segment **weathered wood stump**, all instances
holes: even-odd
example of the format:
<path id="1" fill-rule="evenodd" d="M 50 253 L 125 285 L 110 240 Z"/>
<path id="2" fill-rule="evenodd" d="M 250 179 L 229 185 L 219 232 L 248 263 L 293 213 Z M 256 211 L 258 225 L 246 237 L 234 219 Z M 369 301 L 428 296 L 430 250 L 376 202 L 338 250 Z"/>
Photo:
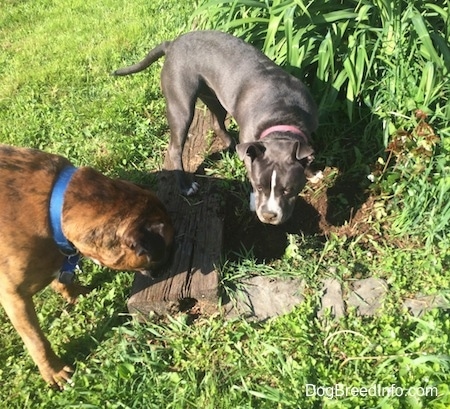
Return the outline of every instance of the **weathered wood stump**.
<path id="1" fill-rule="evenodd" d="M 158 195 L 166 207 L 173 220 L 176 231 L 175 245 L 170 265 L 158 272 L 155 279 L 136 273 L 128 303 L 128 310 L 139 320 L 145 320 L 154 315 L 161 316 L 187 310 L 194 310 L 200 314 L 210 314 L 218 310 L 219 284 L 219 274 L 217 268 L 222 251 L 222 243 L 224 208 L 224 191 L 217 187 L 218 179 L 197 176 L 197 180 L 200 184 L 200 192 L 192 198 L 181 197 L 173 174 L 170 160 L 166 154 L 164 169 L 158 176 Z M 186 172 L 194 173 L 203 162 L 206 155 L 212 154 L 224 148 L 220 140 L 213 137 L 209 110 L 197 108 L 184 150 L 183 161 Z"/>

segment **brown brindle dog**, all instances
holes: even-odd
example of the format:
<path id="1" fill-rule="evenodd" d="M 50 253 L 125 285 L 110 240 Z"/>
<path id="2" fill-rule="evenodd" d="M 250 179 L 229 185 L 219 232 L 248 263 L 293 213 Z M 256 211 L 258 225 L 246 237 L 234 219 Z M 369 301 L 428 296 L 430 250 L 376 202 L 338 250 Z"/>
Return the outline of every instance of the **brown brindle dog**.
<path id="1" fill-rule="evenodd" d="M 57 279 L 65 258 L 54 241 L 49 218 L 49 203 L 53 187 L 61 171 L 72 164 L 65 158 L 35 150 L 0 145 L 0 301 L 15 328 L 22 338 L 30 354 L 37 365 L 44 380 L 53 386 L 62 388 L 73 372 L 52 350 L 50 344 L 40 328 L 32 299 L 33 295 L 51 283 L 53 288 L 73 303 L 79 294 L 88 292 L 86 288 L 75 284 L 64 284 Z M 83 255 L 113 269 L 138 271 L 147 274 L 168 257 L 174 234 L 170 219 L 163 205 L 153 193 L 129 182 L 111 179 L 88 167 L 77 168 L 64 193 L 61 216 L 61 228 L 66 239 Z"/>

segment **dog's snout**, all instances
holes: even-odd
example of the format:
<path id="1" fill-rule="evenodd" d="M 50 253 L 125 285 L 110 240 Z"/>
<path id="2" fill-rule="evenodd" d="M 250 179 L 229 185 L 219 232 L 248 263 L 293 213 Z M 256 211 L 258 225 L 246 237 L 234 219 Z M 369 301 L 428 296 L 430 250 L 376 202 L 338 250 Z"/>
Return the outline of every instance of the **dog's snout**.
<path id="1" fill-rule="evenodd" d="M 267 221 L 265 222 L 271 223 L 277 220 L 278 218 L 278 214 L 275 212 L 269 212 L 267 211 L 262 213 L 263 218 Z"/>

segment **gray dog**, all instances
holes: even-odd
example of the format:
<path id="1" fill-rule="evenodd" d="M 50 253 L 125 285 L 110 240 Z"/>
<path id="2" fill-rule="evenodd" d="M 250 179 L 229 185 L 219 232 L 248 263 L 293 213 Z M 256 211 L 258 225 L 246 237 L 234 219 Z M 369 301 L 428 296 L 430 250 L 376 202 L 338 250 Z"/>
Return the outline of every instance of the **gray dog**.
<path id="1" fill-rule="evenodd" d="M 166 41 L 151 50 L 143 60 L 131 66 L 115 70 L 114 75 L 126 75 L 142 71 L 165 54 L 165 61 L 161 74 L 161 86 L 166 99 L 168 121 L 171 133 L 169 155 L 174 165 L 182 194 L 189 195 L 196 193 L 199 185 L 190 181 L 183 171 L 182 151 L 194 113 L 196 99 L 200 98 L 212 112 L 214 131 L 230 148 L 234 142 L 227 132 L 224 123 L 227 112 L 234 117 L 239 127 L 240 142 L 236 147 L 236 151 L 245 164 L 253 189 L 250 205 L 262 222 L 276 225 L 284 222 L 291 216 L 296 198 L 305 185 L 307 179 L 318 178 L 309 168 L 314 152 L 308 140 L 317 127 L 317 108 L 308 90 L 301 81 L 284 71 L 254 47 L 231 35 L 215 31 L 195 31 L 183 35 L 173 41 Z"/>

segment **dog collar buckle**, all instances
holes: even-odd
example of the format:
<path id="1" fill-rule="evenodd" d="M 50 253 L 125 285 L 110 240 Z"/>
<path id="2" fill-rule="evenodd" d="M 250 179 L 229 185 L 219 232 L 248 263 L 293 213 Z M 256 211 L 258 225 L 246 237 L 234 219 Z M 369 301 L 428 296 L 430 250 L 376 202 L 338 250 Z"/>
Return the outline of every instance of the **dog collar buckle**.
<path id="1" fill-rule="evenodd" d="M 60 271 L 59 276 L 58 278 L 60 283 L 68 285 L 73 283 L 75 278 L 75 272 L 71 271 Z"/>
<path id="2" fill-rule="evenodd" d="M 70 256 L 66 256 L 58 277 L 59 281 L 63 284 L 72 284 L 74 280 L 76 275 L 75 270 L 80 269 L 79 264 L 80 257 L 78 253 Z"/>

